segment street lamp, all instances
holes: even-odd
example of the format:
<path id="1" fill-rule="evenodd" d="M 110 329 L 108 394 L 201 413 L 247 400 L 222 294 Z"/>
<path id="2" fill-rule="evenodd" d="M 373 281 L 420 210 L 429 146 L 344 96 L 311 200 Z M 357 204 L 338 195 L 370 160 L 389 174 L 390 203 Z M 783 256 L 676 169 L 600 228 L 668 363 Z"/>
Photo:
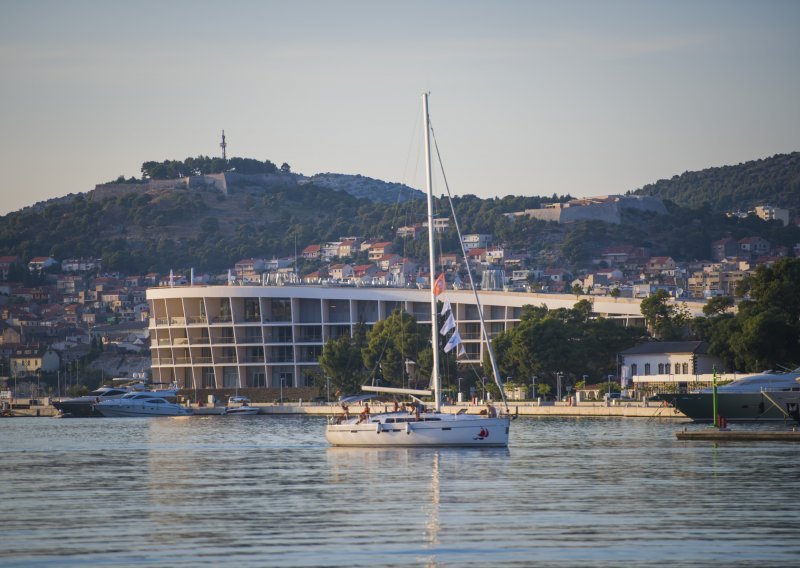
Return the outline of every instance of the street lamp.
<path id="1" fill-rule="evenodd" d="M 280 403 L 283 404 L 283 388 L 285 380 L 285 377 L 281 377 L 280 380 Z"/>
<path id="2" fill-rule="evenodd" d="M 613 376 L 613 375 L 610 374 L 607 376 L 608 380 L 608 393 L 607 397 L 610 401 L 611 395 L 611 380 Z"/>
<path id="3" fill-rule="evenodd" d="M 326 381 L 327 397 L 327 402 L 330 403 L 330 377 L 328 376 L 326 376 Z"/>
<path id="4" fill-rule="evenodd" d="M 558 372 L 556 373 L 557 383 L 557 400 L 561 402 L 561 382 L 563 373 L 562 372 Z"/>
<path id="5" fill-rule="evenodd" d="M 458 402 L 461 402 L 463 400 L 462 395 L 461 388 L 461 384 L 462 378 L 460 377 L 458 377 L 458 394 L 457 398 Z"/>
<path id="6" fill-rule="evenodd" d="M 535 385 L 536 375 L 532 375 L 532 385 L 531 400 L 535 400 L 536 398 L 536 389 Z"/>

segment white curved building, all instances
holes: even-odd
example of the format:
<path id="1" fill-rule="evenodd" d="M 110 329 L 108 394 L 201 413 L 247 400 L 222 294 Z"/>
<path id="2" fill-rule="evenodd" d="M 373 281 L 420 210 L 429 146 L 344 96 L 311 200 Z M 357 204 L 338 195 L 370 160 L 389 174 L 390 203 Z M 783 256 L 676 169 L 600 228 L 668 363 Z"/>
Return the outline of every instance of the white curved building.
<path id="1" fill-rule="evenodd" d="M 429 290 L 388 288 L 304 286 L 186 286 L 148 289 L 153 380 L 168 383 L 176 380 L 182 388 L 254 388 L 305 387 L 311 384 L 311 373 L 319 371 L 318 359 L 327 340 L 351 333 L 358 322 L 371 326 L 401 307 L 422 322 L 430 321 Z M 493 336 L 519 323 L 524 304 L 545 305 L 549 308 L 571 308 L 577 301 L 575 296 L 486 291 L 479 292 L 489 332 Z M 448 290 L 439 297 L 450 302 L 467 355 L 458 361 L 468 363 L 481 363 L 485 348 L 480 337 L 479 318 L 473 294 L 469 291 Z M 623 320 L 625 325 L 643 325 L 639 299 L 588 297 L 594 304 L 594 313 Z"/>

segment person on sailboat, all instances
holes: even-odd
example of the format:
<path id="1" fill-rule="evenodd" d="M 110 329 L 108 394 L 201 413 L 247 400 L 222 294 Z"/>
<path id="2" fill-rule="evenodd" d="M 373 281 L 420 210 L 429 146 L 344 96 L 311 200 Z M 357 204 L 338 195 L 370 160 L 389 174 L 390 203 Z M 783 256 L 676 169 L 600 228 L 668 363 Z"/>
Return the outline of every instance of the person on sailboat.
<path id="1" fill-rule="evenodd" d="M 496 418 L 497 416 L 497 411 L 495 407 L 488 401 L 486 403 L 486 412 L 488 417 L 491 418 Z"/>
<path id="2" fill-rule="evenodd" d="M 360 414 L 359 420 L 358 423 L 360 423 L 364 422 L 368 419 L 370 412 L 369 404 L 365 402 L 364 408 Z"/>

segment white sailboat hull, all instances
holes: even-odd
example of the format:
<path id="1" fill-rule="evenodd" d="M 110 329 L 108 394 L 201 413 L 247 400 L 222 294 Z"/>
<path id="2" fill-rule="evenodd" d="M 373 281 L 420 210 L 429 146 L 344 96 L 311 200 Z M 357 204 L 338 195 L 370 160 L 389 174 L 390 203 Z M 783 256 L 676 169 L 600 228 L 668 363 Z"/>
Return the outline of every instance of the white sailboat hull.
<path id="1" fill-rule="evenodd" d="M 373 416 L 367 421 L 358 423 L 358 419 L 352 418 L 340 424 L 328 424 L 326 432 L 327 441 L 333 446 L 376 447 L 504 447 L 508 445 L 509 426 L 510 420 L 505 417 L 493 417 L 428 413 L 415 420 L 401 412 Z"/>

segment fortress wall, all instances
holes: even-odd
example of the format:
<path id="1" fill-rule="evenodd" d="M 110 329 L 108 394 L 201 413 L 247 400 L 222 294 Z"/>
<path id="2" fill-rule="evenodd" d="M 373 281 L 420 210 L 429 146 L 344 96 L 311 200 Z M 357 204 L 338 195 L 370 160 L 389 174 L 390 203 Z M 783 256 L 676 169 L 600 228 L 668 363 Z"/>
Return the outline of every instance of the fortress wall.
<path id="1" fill-rule="evenodd" d="M 619 199 L 620 208 L 633 209 L 652 212 L 658 214 L 667 214 L 667 211 L 661 199 L 653 196 L 624 196 Z"/>
<path id="2" fill-rule="evenodd" d="M 619 209 L 616 203 L 604 203 L 573 207 L 567 207 L 561 210 L 561 222 L 572 222 L 582 220 L 597 220 L 618 225 L 621 221 Z"/>
<path id="3" fill-rule="evenodd" d="M 142 193 L 146 192 L 148 188 L 148 184 L 124 184 L 110 183 L 108 184 L 99 184 L 95 186 L 95 189 L 89 192 L 87 197 L 100 200 L 108 198 L 115 197 L 132 193 Z"/>
<path id="4" fill-rule="evenodd" d="M 561 222 L 561 214 L 563 210 L 559 208 L 551 208 L 547 209 L 532 209 L 526 210 L 526 213 L 529 217 L 545 221 Z"/>

